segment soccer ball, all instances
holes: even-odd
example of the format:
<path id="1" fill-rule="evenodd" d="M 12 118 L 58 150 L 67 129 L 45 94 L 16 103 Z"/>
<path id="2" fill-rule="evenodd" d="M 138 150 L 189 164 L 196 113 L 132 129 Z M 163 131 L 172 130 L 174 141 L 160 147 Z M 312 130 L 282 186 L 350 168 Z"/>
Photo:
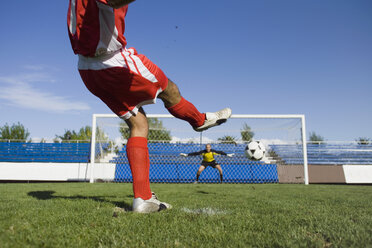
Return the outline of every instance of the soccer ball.
<path id="1" fill-rule="evenodd" d="M 248 144 L 245 149 L 245 153 L 248 158 L 252 160 L 261 160 L 264 156 L 266 151 L 265 147 L 263 143 L 259 141 L 253 141 L 249 143 Z"/>

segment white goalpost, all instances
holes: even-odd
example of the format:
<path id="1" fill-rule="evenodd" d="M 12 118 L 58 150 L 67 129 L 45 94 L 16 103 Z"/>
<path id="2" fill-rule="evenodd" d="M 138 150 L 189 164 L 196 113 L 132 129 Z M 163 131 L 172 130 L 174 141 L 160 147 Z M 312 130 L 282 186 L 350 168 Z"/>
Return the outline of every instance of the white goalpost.
<path id="1" fill-rule="evenodd" d="M 236 155 L 231 159 L 221 156 L 220 161 L 223 165 L 225 182 L 236 183 L 300 183 L 309 184 L 307 154 L 305 115 L 255 115 L 233 114 L 225 124 L 200 133 L 193 131 L 189 124 L 177 119 L 169 114 L 148 114 L 150 130 L 149 135 L 149 147 L 151 167 L 150 172 L 150 182 L 165 182 L 188 183 L 192 181 L 197 167 L 201 161 L 197 158 L 191 159 L 180 158 L 179 152 L 190 152 L 202 149 L 208 142 L 218 150 L 224 150 Z M 115 175 L 113 181 L 118 182 L 131 182 L 131 176 L 125 153 L 125 147 L 129 132 L 125 122 L 114 114 L 93 114 L 92 123 L 92 133 L 90 155 L 90 183 L 102 177 L 95 173 L 97 164 L 104 161 L 115 167 Z M 244 155 L 244 147 L 251 140 L 260 140 L 266 145 L 267 155 L 263 161 L 250 161 Z M 208 171 L 200 181 L 215 183 L 213 171 Z"/>

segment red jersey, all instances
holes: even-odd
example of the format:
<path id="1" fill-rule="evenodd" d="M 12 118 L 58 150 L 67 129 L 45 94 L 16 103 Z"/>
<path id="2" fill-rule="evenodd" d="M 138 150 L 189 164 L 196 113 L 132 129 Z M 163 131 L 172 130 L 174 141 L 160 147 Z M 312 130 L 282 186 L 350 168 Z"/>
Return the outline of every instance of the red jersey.
<path id="1" fill-rule="evenodd" d="M 75 54 L 79 54 L 88 57 L 92 57 L 115 52 L 126 46 L 126 40 L 124 36 L 125 26 L 125 18 L 128 7 L 127 5 L 118 9 L 115 9 L 107 5 L 107 0 L 70 0 L 69 5 L 67 21 L 70 41 Z"/>

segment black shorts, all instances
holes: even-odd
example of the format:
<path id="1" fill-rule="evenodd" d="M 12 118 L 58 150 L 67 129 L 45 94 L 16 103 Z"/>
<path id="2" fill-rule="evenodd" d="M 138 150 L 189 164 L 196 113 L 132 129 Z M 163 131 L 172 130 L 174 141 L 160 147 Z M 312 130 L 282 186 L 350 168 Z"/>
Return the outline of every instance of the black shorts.
<path id="1" fill-rule="evenodd" d="M 206 167 L 211 166 L 213 168 L 215 168 L 217 164 L 215 160 L 214 160 L 210 162 L 202 161 L 201 165 Z"/>

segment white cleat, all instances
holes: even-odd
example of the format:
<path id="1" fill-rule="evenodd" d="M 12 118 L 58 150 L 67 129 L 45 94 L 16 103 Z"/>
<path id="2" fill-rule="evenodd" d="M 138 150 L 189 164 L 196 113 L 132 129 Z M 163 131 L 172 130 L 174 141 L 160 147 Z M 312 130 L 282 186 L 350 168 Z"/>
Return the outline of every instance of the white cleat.
<path id="1" fill-rule="evenodd" d="M 195 127 L 194 130 L 198 132 L 200 132 L 206 130 L 210 128 L 221 124 L 226 122 L 228 118 L 230 118 L 232 112 L 230 108 L 225 108 L 221 110 L 213 113 L 207 112 L 206 115 L 206 119 L 203 125 L 199 127 Z"/>
<path id="2" fill-rule="evenodd" d="M 142 198 L 135 198 L 133 201 L 133 212 L 142 213 L 149 213 L 158 212 L 164 210 L 170 209 L 173 207 L 169 204 L 164 202 L 160 202 L 157 198 L 154 192 L 152 192 L 152 196 L 151 198 L 147 200 L 143 200 Z"/>

